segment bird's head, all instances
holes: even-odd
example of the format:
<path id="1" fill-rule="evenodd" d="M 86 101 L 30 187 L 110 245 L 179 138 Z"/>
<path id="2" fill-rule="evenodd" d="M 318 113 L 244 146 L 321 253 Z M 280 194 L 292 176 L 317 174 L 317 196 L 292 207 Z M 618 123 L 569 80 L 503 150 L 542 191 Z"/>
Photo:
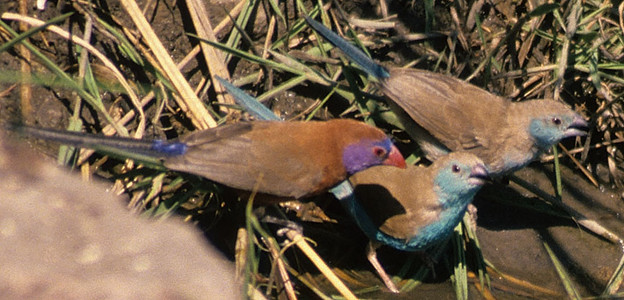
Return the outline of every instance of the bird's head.
<path id="1" fill-rule="evenodd" d="M 553 100 L 536 100 L 532 101 L 526 101 L 527 109 L 530 109 L 531 115 L 529 130 L 530 134 L 535 140 L 538 146 L 542 149 L 546 149 L 557 143 L 564 138 L 576 136 L 581 136 L 587 133 L 588 124 L 580 115 L 564 104 Z"/>
<path id="2" fill-rule="evenodd" d="M 490 180 L 488 171 L 483 161 L 471 153 L 463 152 L 453 152 L 448 155 L 439 158 L 434 162 L 430 168 L 435 175 L 434 181 L 436 192 L 454 196 L 452 197 L 439 197 L 442 199 L 462 199 L 468 202 L 471 201 L 473 196 L 481 187 L 486 182 Z M 442 203 L 449 205 L 450 203 Z"/>
<path id="3" fill-rule="evenodd" d="M 348 174 L 353 174 L 373 166 L 382 165 L 389 165 L 401 168 L 405 168 L 406 166 L 405 160 L 399 151 L 389 138 L 385 138 L 381 140 L 364 139 L 349 145 L 344 149 L 343 156 L 343 164 Z"/>

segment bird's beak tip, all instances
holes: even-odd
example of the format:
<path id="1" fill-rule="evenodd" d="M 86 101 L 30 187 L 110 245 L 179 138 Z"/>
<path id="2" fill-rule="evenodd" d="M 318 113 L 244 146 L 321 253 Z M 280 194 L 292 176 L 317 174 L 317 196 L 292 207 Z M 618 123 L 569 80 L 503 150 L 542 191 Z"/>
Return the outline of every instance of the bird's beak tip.
<path id="1" fill-rule="evenodd" d="M 492 181 L 491 177 L 489 175 L 489 171 L 488 171 L 486 166 L 482 164 L 477 164 L 471 169 L 471 173 L 469 177 L 478 179 L 483 183 Z"/>
<path id="2" fill-rule="evenodd" d="M 385 165 L 391 165 L 400 168 L 405 169 L 406 167 L 406 163 L 403 156 L 397 148 L 393 146 L 385 161 L 382 163 Z"/>
<path id="3" fill-rule="evenodd" d="M 565 137 L 579 136 L 583 136 L 587 135 L 587 132 L 589 128 L 589 124 L 580 116 L 577 116 L 573 121 L 568 127 L 565 132 Z"/>

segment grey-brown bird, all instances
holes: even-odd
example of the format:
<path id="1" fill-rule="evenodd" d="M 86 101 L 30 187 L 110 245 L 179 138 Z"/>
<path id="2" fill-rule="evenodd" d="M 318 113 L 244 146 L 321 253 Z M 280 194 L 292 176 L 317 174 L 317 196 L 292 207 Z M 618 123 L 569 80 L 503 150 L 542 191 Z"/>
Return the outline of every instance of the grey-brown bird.
<path id="1" fill-rule="evenodd" d="M 561 102 L 545 99 L 516 102 L 497 96 L 471 84 L 450 76 L 421 70 L 395 68 L 388 70 L 373 61 L 360 50 L 321 24 L 309 18 L 305 18 L 309 25 L 330 42 L 341 50 L 368 73 L 379 80 L 382 93 L 389 99 L 389 104 L 409 133 L 418 143 L 428 159 L 433 160 L 451 151 L 466 151 L 474 154 L 483 160 L 492 176 L 504 175 L 523 167 L 564 138 L 584 135 L 588 124 L 580 115 Z"/>

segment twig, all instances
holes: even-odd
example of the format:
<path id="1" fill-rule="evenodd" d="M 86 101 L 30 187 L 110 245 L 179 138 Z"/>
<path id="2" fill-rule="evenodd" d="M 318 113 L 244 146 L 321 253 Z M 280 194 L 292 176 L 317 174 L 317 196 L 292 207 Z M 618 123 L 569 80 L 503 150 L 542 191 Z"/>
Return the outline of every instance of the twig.
<path id="1" fill-rule="evenodd" d="M 338 291 L 347 299 L 357 299 L 355 296 L 344 284 L 327 265 L 309 245 L 305 240 L 301 234 L 297 231 L 290 228 L 282 228 L 281 233 L 286 235 L 289 240 L 293 241 L 315 265 Z"/>

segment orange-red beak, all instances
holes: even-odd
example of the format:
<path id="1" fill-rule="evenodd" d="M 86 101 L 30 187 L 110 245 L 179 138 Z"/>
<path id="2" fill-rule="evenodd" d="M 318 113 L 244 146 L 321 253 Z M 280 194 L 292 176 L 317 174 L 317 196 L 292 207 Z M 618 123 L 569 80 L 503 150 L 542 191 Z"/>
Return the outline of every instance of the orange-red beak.
<path id="1" fill-rule="evenodd" d="M 393 145 L 389 154 L 387 158 L 383 161 L 383 165 L 388 165 L 395 166 L 401 168 L 406 168 L 406 163 L 403 156 L 402 155 L 398 149 Z"/>

